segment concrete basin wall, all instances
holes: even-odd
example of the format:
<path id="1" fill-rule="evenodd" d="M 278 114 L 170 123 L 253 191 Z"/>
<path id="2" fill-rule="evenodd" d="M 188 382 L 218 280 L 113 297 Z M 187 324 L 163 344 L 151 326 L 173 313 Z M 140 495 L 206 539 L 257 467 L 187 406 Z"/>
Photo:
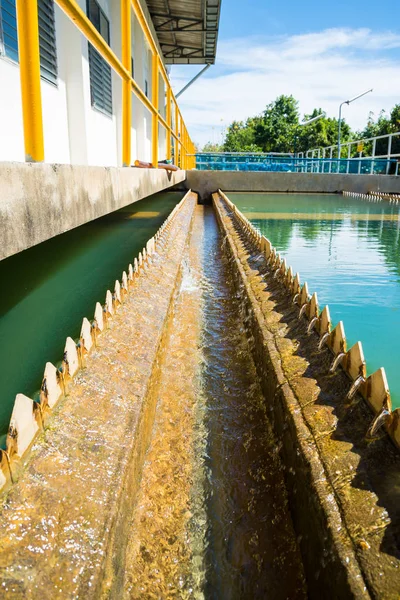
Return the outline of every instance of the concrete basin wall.
<path id="1" fill-rule="evenodd" d="M 0 260 L 144 198 L 173 186 L 185 180 L 186 174 L 183 170 L 168 174 L 164 169 L 111 168 L 65 165 L 10 163 L 0 163 L 0 235 L 1 241 Z"/>
<path id="2" fill-rule="evenodd" d="M 187 179 L 186 184 L 188 189 L 192 189 L 199 193 L 201 201 L 209 200 L 210 194 L 220 189 L 226 192 L 232 191 L 243 192 L 277 192 L 306 193 L 335 193 L 345 191 L 364 193 L 371 191 L 379 191 L 385 193 L 400 193 L 400 176 L 364 175 L 338 174 L 287 173 L 209 171 L 199 171 L 193 170 L 187 172 Z"/>
<path id="3" fill-rule="evenodd" d="M 88 600 L 102 598 L 121 598 L 124 560 L 144 457 L 150 440 L 156 406 L 160 393 L 160 369 L 174 301 L 180 283 L 182 259 L 185 255 L 196 201 L 196 196 L 189 194 L 157 239 L 150 240 L 147 248 L 153 250 L 142 263 L 144 254 L 140 253 L 139 262 L 143 265 L 135 270 L 129 283 L 125 280 L 125 290 L 118 289 L 121 303 L 115 301 L 95 337 L 96 341 L 84 355 L 84 368 L 71 372 L 73 367 L 72 354 L 68 357 L 67 395 L 59 397 L 56 404 L 50 404 L 41 411 L 46 426 L 22 453 L 10 456 L 14 483 L 7 482 L 0 510 L 0 573 L 3 594 L 16 598 L 84 598 Z M 20 445 L 28 433 L 25 424 L 33 415 L 32 411 L 17 422 L 18 431 L 15 441 Z M 48 392 L 55 388 L 46 384 Z"/>
<path id="4" fill-rule="evenodd" d="M 266 408 L 273 424 L 278 443 L 277 448 L 283 460 L 290 508 L 302 555 L 310 598 L 338 599 L 397 598 L 400 587 L 399 518 L 399 499 L 398 476 L 400 464 L 400 455 L 386 434 L 371 442 L 365 438 L 373 414 L 364 401 L 357 397 L 350 403 L 346 397 L 351 382 L 340 369 L 333 376 L 329 371 L 333 356 L 326 347 L 319 352 L 318 346 L 319 338 L 315 332 L 309 335 L 286 288 L 274 277 L 258 247 L 238 224 L 234 214 L 217 193 L 213 197 L 218 220 L 226 241 L 224 248 L 232 264 L 237 289 L 243 304 L 244 323 L 266 401 Z"/>

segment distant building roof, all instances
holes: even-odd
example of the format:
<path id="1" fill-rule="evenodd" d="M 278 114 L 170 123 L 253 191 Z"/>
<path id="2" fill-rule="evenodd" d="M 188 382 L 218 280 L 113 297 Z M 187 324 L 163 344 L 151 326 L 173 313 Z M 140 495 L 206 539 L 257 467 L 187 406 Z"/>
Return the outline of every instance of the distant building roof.
<path id="1" fill-rule="evenodd" d="M 147 4 L 158 38 L 165 60 L 165 64 L 214 64 L 216 54 L 221 0 L 146 0 Z"/>

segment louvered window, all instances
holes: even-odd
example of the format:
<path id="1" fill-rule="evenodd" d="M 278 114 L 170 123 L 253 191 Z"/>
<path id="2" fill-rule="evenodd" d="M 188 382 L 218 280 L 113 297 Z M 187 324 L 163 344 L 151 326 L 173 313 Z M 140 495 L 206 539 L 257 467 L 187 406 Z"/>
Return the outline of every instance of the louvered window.
<path id="1" fill-rule="evenodd" d="M 94 107 L 108 114 L 112 114 L 112 81 L 111 68 L 101 56 L 95 48 L 89 42 L 89 64 L 90 76 L 91 102 Z M 87 12 L 90 20 L 108 44 L 110 44 L 110 29 L 109 22 L 96 0 L 88 0 L 87 5 Z"/>
<path id="2" fill-rule="evenodd" d="M 39 41 L 40 49 L 40 64 L 42 77 L 53 83 L 57 83 L 58 72 L 55 27 L 54 4 L 54 0 L 38 0 Z"/>
<path id="3" fill-rule="evenodd" d="M 39 39 L 41 76 L 52 83 L 57 83 L 57 77 L 58 73 L 55 28 L 54 5 L 54 0 L 38 0 Z M 18 44 L 17 33 L 16 10 L 15 0 L 0 0 L 0 53 L 18 62 Z"/>
<path id="4" fill-rule="evenodd" d="M 13 60 L 18 61 L 18 44 L 17 35 L 16 12 L 15 0 L 0 0 L 0 54 L 7 56 Z"/>

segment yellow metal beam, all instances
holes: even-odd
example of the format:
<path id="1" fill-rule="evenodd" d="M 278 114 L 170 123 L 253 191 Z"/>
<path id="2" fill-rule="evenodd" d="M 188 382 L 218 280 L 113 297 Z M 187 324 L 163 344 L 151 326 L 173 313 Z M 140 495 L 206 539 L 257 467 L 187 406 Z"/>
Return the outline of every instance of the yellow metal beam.
<path id="1" fill-rule="evenodd" d="M 187 135 L 186 126 L 184 126 L 184 135 L 183 139 L 184 149 L 184 169 L 188 168 L 187 167 Z"/>
<path id="2" fill-rule="evenodd" d="M 131 138 L 132 116 L 132 88 L 130 79 L 123 78 L 122 83 L 122 162 L 123 166 L 130 166 L 131 162 Z M 122 44 L 121 53 L 123 66 L 131 73 L 131 5 L 130 0 L 121 0 L 121 38 Z"/>
<path id="3" fill-rule="evenodd" d="M 138 0 L 121 0 L 122 63 L 91 22 L 75 0 L 54 0 L 58 5 L 74 23 L 80 31 L 112 68 L 122 79 L 123 114 L 122 119 L 122 160 L 124 165 L 129 165 L 131 161 L 132 90 L 152 115 L 152 136 L 153 140 L 152 159 L 156 167 L 158 163 L 158 127 L 160 122 L 166 129 L 167 137 L 167 157 L 171 158 L 171 136 L 175 141 L 175 160 L 182 168 L 191 140 L 186 134 L 186 129 L 174 95 L 163 63 L 158 53 L 158 48 L 140 4 Z M 26 161 L 44 161 L 44 144 L 40 76 L 40 65 L 37 0 L 16 0 L 22 101 Z M 152 101 L 151 102 L 131 75 L 131 7 L 132 6 L 147 41 L 152 49 L 153 83 Z M 167 109 L 166 120 L 159 113 L 159 73 L 164 78 L 167 92 Z M 175 131 L 173 131 L 171 120 L 171 102 L 175 107 Z"/>
<path id="4" fill-rule="evenodd" d="M 131 83 L 132 89 L 137 96 L 150 112 L 154 113 L 155 110 L 151 103 L 137 83 L 131 76 L 130 69 L 125 68 L 103 38 L 78 5 L 75 0 L 55 0 L 60 7 L 73 22 L 81 32 L 96 49 L 106 61 L 123 80 L 128 79 Z"/>
<path id="5" fill-rule="evenodd" d="M 139 0 L 131 0 L 133 9 L 137 19 L 138 20 L 144 35 L 150 47 L 152 54 L 159 54 L 158 47 L 154 38 Z M 163 78 L 167 86 L 170 86 L 169 81 L 167 73 L 161 59 L 160 61 L 160 71 Z"/>
<path id="6" fill-rule="evenodd" d="M 171 121 L 171 88 L 168 82 L 166 93 L 166 119 L 168 128 L 166 132 L 167 140 L 166 148 L 167 160 L 171 160 L 171 136 L 172 132 Z"/>
<path id="7" fill-rule="evenodd" d="M 175 99 L 174 101 L 175 117 L 175 130 L 173 134 L 174 136 L 174 160 L 176 165 L 179 166 L 179 116 L 178 107 Z"/>
<path id="8" fill-rule="evenodd" d="M 44 158 L 44 143 L 42 109 L 41 94 L 39 40 L 37 0 L 16 0 L 17 16 L 18 46 L 19 52 L 20 74 L 24 132 L 25 158 L 26 162 L 42 162 Z"/>
<path id="9" fill-rule="evenodd" d="M 178 127 L 179 146 L 180 165 L 179 163 L 180 168 L 184 169 L 184 158 L 183 137 L 182 135 L 183 131 L 183 125 L 179 109 L 178 107 L 178 116 L 179 114 Z"/>
<path id="10" fill-rule="evenodd" d="M 159 58 L 157 53 L 154 53 L 152 59 L 152 103 L 156 111 L 153 115 L 152 120 L 152 159 L 153 167 L 157 168 L 158 164 L 158 132 L 159 116 L 158 112 L 159 92 Z"/>
<path id="11" fill-rule="evenodd" d="M 148 43 L 153 54 L 156 53 L 158 54 L 158 48 L 156 43 L 154 39 L 150 28 L 141 6 L 139 0 L 131 0 L 133 9 L 141 27 L 145 37 Z M 160 58 L 160 72 L 163 78 L 167 88 L 171 89 L 171 97 L 175 103 L 176 100 L 171 88 L 167 72 L 163 63 Z"/>
<path id="12" fill-rule="evenodd" d="M 133 9 L 137 19 L 139 23 L 143 33 L 150 47 L 152 54 L 158 54 L 158 49 L 149 27 L 145 16 L 139 1 L 137 0 L 131 0 Z"/>

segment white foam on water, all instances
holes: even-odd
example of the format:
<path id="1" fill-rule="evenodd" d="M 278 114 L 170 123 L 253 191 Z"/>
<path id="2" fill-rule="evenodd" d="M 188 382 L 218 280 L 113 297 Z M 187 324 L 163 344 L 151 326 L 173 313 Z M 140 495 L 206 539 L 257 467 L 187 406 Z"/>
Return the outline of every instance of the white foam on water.
<path id="1" fill-rule="evenodd" d="M 180 292 L 199 292 L 199 286 L 198 282 L 195 277 L 194 277 L 186 260 L 184 260 L 182 266 L 182 279 L 180 288 Z"/>

